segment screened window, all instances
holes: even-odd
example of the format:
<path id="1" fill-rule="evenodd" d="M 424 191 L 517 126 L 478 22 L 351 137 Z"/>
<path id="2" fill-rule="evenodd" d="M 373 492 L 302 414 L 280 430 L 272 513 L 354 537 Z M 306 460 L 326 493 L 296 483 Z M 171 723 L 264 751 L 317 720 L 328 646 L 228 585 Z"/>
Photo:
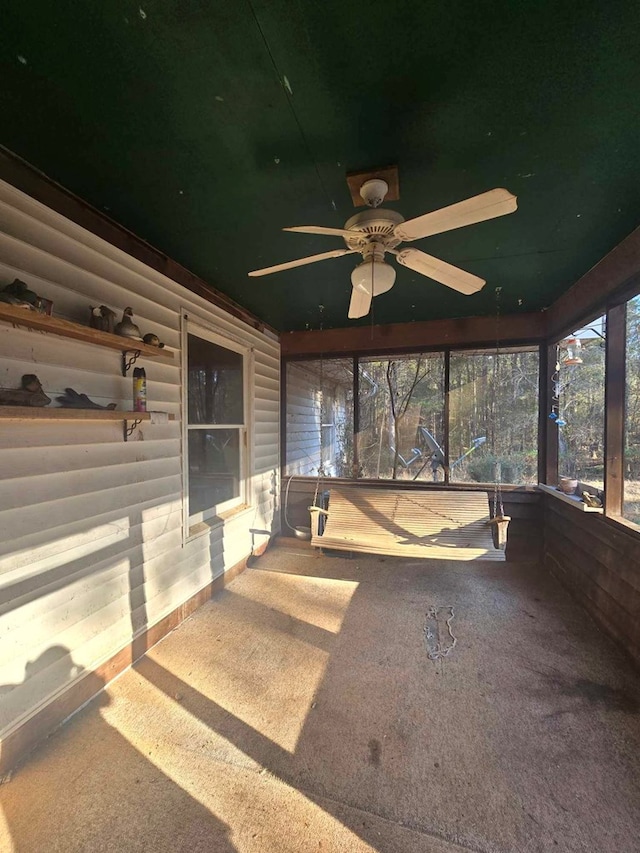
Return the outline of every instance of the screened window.
<path id="1" fill-rule="evenodd" d="M 206 330 L 191 326 L 187 335 L 187 455 L 189 518 L 190 523 L 201 521 L 242 502 L 244 497 L 246 430 L 245 399 L 246 385 L 244 353 L 224 344 Z"/>
<path id="2" fill-rule="evenodd" d="M 498 356 L 494 351 L 455 352 L 451 354 L 450 369 L 450 388 L 449 461 L 451 482 L 469 482 L 490 483 L 498 479 L 503 483 L 524 484 L 537 482 L 538 409 L 538 385 L 539 353 L 537 348 L 518 348 L 513 350 L 501 349 Z"/>
<path id="3" fill-rule="evenodd" d="M 328 359 L 288 363 L 286 371 L 286 460 L 285 475 L 292 476 L 353 477 L 353 359 Z"/>
<path id="4" fill-rule="evenodd" d="M 442 353 L 429 354 L 411 354 L 389 358 L 359 359 L 359 423 L 358 446 L 359 475 L 365 479 L 444 480 L 444 357 Z"/>
<path id="5" fill-rule="evenodd" d="M 573 479 L 599 489 L 604 488 L 605 383 L 605 317 L 599 317 L 587 326 L 577 331 L 558 344 L 556 370 L 554 377 L 555 399 L 550 417 L 556 422 L 558 438 L 558 476 Z"/>
<path id="6" fill-rule="evenodd" d="M 640 525 L 640 295 L 626 303 L 626 360 L 625 364 L 626 386 L 624 472 L 623 516 L 630 521 Z"/>

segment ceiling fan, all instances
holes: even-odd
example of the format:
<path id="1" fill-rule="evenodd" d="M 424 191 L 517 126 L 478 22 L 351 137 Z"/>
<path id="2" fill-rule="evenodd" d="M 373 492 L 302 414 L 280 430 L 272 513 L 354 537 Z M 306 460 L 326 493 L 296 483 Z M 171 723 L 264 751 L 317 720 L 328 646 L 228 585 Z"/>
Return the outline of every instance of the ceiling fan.
<path id="1" fill-rule="evenodd" d="M 486 284 L 485 280 L 414 248 L 397 249 L 400 243 L 412 241 L 514 212 L 517 208 L 517 198 L 504 188 L 497 188 L 449 206 L 406 221 L 398 212 L 380 207 L 389 190 L 389 184 L 379 177 L 364 181 L 359 194 L 370 209 L 359 212 L 349 219 L 343 229 L 318 226 L 297 226 L 282 229 L 287 231 L 343 237 L 347 247 L 318 254 L 249 272 L 252 277 L 265 275 L 348 254 L 362 254 L 363 261 L 351 273 L 352 291 L 348 315 L 352 319 L 366 316 L 370 309 L 372 298 L 391 289 L 395 282 L 396 270 L 383 260 L 387 252 L 394 255 L 400 264 L 466 295 L 479 291 Z"/>

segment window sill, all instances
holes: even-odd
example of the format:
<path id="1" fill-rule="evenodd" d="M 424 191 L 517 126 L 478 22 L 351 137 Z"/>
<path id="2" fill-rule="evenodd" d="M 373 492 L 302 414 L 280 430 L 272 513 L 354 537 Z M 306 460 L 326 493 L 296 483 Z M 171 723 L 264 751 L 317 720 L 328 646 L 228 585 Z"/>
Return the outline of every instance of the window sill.
<path id="1" fill-rule="evenodd" d="M 574 506 L 579 511 L 604 515 L 604 508 L 590 507 L 585 504 L 578 495 L 568 495 L 561 492 L 555 487 L 550 486 L 546 484 L 539 483 L 537 488 L 545 493 L 550 495 L 563 502 Z"/>
<path id="2" fill-rule="evenodd" d="M 189 542 L 204 535 L 222 527 L 229 521 L 250 513 L 255 508 L 247 504 L 242 504 L 238 506 L 221 513 L 206 520 L 189 526 L 185 541 Z"/>

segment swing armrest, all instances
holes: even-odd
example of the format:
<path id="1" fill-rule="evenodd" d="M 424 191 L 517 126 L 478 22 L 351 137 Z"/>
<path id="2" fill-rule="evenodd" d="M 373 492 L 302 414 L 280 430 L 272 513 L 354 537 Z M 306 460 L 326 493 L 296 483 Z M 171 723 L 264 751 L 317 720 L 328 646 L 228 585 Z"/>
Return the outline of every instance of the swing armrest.
<path id="1" fill-rule="evenodd" d="M 319 520 L 321 514 L 327 517 L 330 515 L 328 511 L 316 506 L 309 506 L 308 510 L 310 514 L 310 521 L 312 533 L 312 538 L 316 538 L 320 535 L 319 530 Z"/>

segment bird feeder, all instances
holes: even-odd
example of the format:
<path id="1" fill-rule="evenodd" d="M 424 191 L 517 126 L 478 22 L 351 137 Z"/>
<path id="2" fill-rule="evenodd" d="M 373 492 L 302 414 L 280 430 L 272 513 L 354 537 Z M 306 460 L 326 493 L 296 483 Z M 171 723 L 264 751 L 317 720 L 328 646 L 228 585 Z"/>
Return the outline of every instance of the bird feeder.
<path id="1" fill-rule="evenodd" d="M 562 360 L 562 366 L 572 366 L 582 364 L 583 361 L 580 355 L 581 349 L 581 343 L 579 338 L 572 337 L 567 339 L 563 342 L 563 346 L 566 350 L 566 355 Z"/>

